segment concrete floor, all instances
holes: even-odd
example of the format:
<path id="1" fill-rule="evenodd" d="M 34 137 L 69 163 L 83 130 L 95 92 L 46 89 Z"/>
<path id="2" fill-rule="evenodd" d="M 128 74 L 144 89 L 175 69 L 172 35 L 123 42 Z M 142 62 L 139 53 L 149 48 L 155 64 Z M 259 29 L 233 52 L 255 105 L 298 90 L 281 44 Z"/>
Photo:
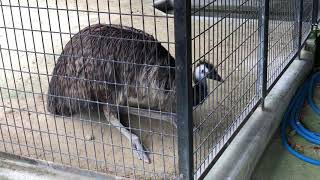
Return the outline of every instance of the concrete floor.
<path id="1" fill-rule="evenodd" d="M 290 154 L 287 150 L 283 148 L 281 143 L 280 132 L 279 130 L 277 134 L 267 148 L 267 149 L 255 170 L 252 176 L 252 180 L 309 180 L 313 180 L 320 179 L 320 174 L 319 167 L 306 163 L 298 159 Z"/>
<path id="2" fill-rule="evenodd" d="M 289 153 L 282 145 L 280 134 L 280 130 L 277 130 L 275 135 L 265 151 L 252 176 L 252 180 L 303 180 L 315 180 L 320 179 L 320 167 L 309 164 L 302 161 L 298 159 Z M 309 156 L 315 159 L 320 159 L 320 153 L 319 146 L 317 146 L 305 141 L 305 140 L 293 132 L 290 132 L 289 135 L 290 139 L 295 146 L 295 149 L 301 152 L 305 155 Z M 307 128 L 317 132 L 319 132 L 320 128 L 320 123 L 319 118 L 307 105 L 302 111 L 302 122 Z M 318 87 L 314 98 L 318 105 L 320 105 L 320 91 Z"/>

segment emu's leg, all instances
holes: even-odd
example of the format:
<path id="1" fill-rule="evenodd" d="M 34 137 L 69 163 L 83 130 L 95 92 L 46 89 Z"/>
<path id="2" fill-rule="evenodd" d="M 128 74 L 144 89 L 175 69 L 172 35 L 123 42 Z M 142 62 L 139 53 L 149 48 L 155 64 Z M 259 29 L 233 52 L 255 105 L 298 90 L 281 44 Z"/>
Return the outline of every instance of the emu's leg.
<path id="1" fill-rule="evenodd" d="M 131 143 L 131 147 L 132 145 L 134 155 L 137 156 L 138 159 L 143 160 L 147 163 L 150 163 L 150 160 L 144 149 L 142 144 L 141 144 L 139 139 L 138 136 L 132 133 L 123 126 L 118 118 L 116 118 L 117 116 L 117 114 L 108 107 L 106 105 L 103 106 L 103 111 L 105 115 L 109 120 L 110 123 L 119 130 L 121 134 L 125 136 Z"/>
<path id="2" fill-rule="evenodd" d="M 170 123 L 176 128 L 177 128 L 177 122 L 175 113 L 163 112 L 156 111 L 152 110 L 144 109 L 140 108 L 140 109 L 132 107 L 127 107 L 123 108 L 120 108 L 120 112 L 127 113 L 134 115 L 136 115 L 142 117 L 150 118 L 159 120 L 166 121 Z"/>

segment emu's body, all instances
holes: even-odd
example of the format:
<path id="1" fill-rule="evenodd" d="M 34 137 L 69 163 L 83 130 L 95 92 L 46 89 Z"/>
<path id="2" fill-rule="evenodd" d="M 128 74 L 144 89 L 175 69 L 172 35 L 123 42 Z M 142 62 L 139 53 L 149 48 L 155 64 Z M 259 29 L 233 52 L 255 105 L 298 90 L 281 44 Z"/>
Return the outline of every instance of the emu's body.
<path id="1" fill-rule="evenodd" d="M 48 95 L 48 111 L 55 114 L 66 115 L 71 115 L 89 107 L 97 107 L 94 102 L 101 102 L 105 116 L 116 127 L 130 140 L 132 139 L 132 146 L 140 159 L 150 162 L 137 136 L 131 133 L 123 127 L 119 120 L 117 106 L 127 106 L 153 109 L 168 112 L 175 112 L 175 69 L 174 71 L 175 62 L 173 57 L 169 53 L 156 39 L 140 30 L 122 26 L 97 24 L 86 28 L 77 33 L 67 44 L 61 54 L 53 71 L 53 75 L 49 85 Z"/>
<path id="2" fill-rule="evenodd" d="M 58 98 L 54 96 L 49 96 L 48 103 L 48 109 L 51 113 L 68 115 L 77 112 L 82 108 L 87 109 L 89 105 L 87 100 L 92 101 L 107 102 L 110 104 L 135 106 L 148 106 L 152 109 L 166 111 L 170 111 L 170 105 L 175 108 L 175 103 L 172 92 L 175 90 L 175 73 L 174 69 L 175 63 L 173 58 L 161 44 L 151 36 L 138 30 L 131 28 L 112 25 L 93 25 L 84 29 L 77 34 L 68 42 L 63 51 L 55 66 L 49 88 L 49 94 L 58 96 L 73 97 L 74 101 L 67 98 Z M 80 99 L 80 101 L 74 99 Z"/>

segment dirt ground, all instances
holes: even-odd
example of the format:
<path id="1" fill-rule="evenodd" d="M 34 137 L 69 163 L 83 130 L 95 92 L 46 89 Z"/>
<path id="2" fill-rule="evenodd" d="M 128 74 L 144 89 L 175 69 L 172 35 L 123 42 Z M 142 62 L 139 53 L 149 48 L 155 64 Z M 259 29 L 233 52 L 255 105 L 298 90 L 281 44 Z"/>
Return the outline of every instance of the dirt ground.
<path id="1" fill-rule="evenodd" d="M 0 150 L 15 154 L 54 162 L 81 168 L 98 171 L 120 176 L 137 178 L 148 177 L 163 179 L 177 175 L 178 162 L 176 129 L 168 123 L 133 116 L 129 117 L 134 133 L 140 136 L 143 144 L 150 152 L 151 164 L 146 164 L 134 158 L 129 143 L 125 137 L 120 135 L 119 131 L 111 126 L 101 112 L 83 112 L 70 118 L 54 116 L 46 111 L 46 94 L 51 72 L 65 44 L 69 41 L 71 36 L 89 24 L 102 23 L 122 24 L 140 29 L 154 36 L 174 55 L 174 20 L 172 15 L 167 15 L 153 8 L 151 0 L 140 1 L 136 0 L 127 1 L 109 0 L 86 1 L 40 0 L 23 0 L 17 1 L 1 0 L 0 13 L 0 44 L 1 48 L 0 77 Z M 222 20 L 218 18 L 202 18 L 192 17 L 192 23 L 192 55 L 195 63 L 200 58 L 204 58 L 215 65 L 225 81 L 223 84 L 209 81 L 209 95 L 205 103 L 194 110 L 194 119 L 197 129 L 194 133 L 195 163 L 196 171 L 205 162 L 209 153 L 217 153 L 217 149 L 225 143 L 223 135 L 232 133 L 240 123 L 257 99 L 256 93 L 258 44 L 258 20 L 229 18 Z M 277 74 L 286 63 L 285 58 L 292 47 L 288 37 L 291 23 L 278 21 L 271 25 L 275 30 L 271 40 L 278 56 L 271 56 L 269 66 L 277 70 L 268 75 Z"/>

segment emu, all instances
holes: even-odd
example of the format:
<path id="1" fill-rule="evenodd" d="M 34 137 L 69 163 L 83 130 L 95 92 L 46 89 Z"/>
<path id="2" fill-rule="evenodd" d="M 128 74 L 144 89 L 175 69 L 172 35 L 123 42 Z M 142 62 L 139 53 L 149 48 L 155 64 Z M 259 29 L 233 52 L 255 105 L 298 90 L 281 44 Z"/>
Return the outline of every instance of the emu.
<path id="1" fill-rule="evenodd" d="M 152 36 L 140 30 L 125 26 L 101 24 L 96 24 L 85 28 L 72 37 L 63 50 L 55 65 L 49 85 L 48 94 L 47 108 L 50 113 L 64 116 L 68 116 L 89 108 L 97 108 L 97 101 L 100 105 L 104 114 L 111 124 L 119 130 L 131 143 L 135 156 L 149 164 L 150 160 L 146 152 L 137 135 L 131 133 L 120 121 L 123 111 L 119 111 L 119 107 L 132 107 L 149 109 L 164 112 L 175 112 L 176 103 L 175 84 L 175 60 L 165 48 Z M 207 95 L 207 78 L 219 81 L 223 81 L 221 77 L 216 71 L 213 65 L 203 61 L 198 64 L 194 71 L 194 83 L 196 84 L 193 88 L 195 98 L 192 105 L 200 105 Z"/>

